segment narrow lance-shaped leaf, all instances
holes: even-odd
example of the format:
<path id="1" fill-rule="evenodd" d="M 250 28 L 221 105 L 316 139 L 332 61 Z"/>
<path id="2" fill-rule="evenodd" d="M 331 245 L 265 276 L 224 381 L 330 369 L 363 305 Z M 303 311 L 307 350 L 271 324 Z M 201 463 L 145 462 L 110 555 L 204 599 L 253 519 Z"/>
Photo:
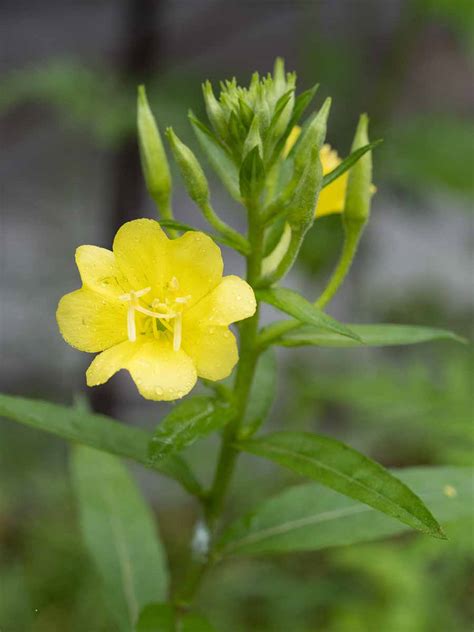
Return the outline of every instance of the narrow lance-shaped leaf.
<path id="1" fill-rule="evenodd" d="M 359 336 L 349 328 L 326 314 L 299 294 L 287 288 L 270 288 L 266 289 L 257 290 L 256 294 L 259 299 L 294 317 L 298 320 L 304 323 L 320 327 L 326 330 L 335 332 L 355 340 L 360 340 Z"/>
<path id="2" fill-rule="evenodd" d="M 277 376 L 277 366 L 274 349 L 269 348 L 259 357 L 248 401 L 245 415 L 240 434 L 240 438 L 247 438 L 254 434 L 267 417 L 272 405 L 275 396 Z"/>
<path id="3" fill-rule="evenodd" d="M 238 442 L 237 447 L 241 450 L 266 458 L 302 475 L 313 479 L 345 495 L 360 501 L 412 527 L 435 537 L 445 538 L 440 526 L 418 496 L 383 467 L 352 448 L 335 439 L 311 433 L 297 432 L 280 432 L 255 439 Z"/>
<path id="4" fill-rule="evenodd" d="M 349 329 L 360 337 L 359 341 L 350 339 L 335 332 L 328 331 L 321 328 L 308 325 L 300 326 L 285 333 L 280 337 L 272 340 L 272 344 L 287 347 L 306 346 L 343 347 L 374 346 L 390 346 L 414 344 L 444 339 L 460 342 L 466 342 L 463 338 L 450 331 L 441 329 L 421 326 L 382 324 L 348 324 Z"/>
<path id="5" fill-rule="evenodd" d="M 177 404 L 169 414 L 165 416 L 155 431 L 149 446 L 149 456 L 151 465 L 158 462 L 166 456 L 181 451 L 199 439 L 223 427 L 232 417 L 233 411 L 229 404 L 218 403 L 214 398 L 203 396 L 197 396 Z"/>
<path id="6" fill-rule="evenodd" d="M 152 434 L 124 424 L 103 415 L 89 413 L 78 409 L 38 400 L 0 394 L 0 416 L 7 418 L 40 430 L 49 432 L 66 440 L 78 442 L 103 451 L 134 460 L 148 466 L 148 446 Z M 177 457 L 171 457 L 158 463 L 153 464 L 153 468 L 165 475 L 178 480 L 191 494 L 201 494 L 201 488 L 184 460 Z"/>
<path id="7" fill-rule="evenodd" d="M 356 150 L 343 160 L 338 166 L 323 177 L 322 188 L 326 187 L 348 170 L 365 154 L 373 149 L 384 141 L 380 139 L 363 146 Z"/>
<path id="8" fill-rule="evenodd" d="M 228 527 L 217 544 L 216 551 L 219 555 L 278 553 L 302 551 L 313 551 L 335 546 L 350 545 L 391 536 L 407 531 L 409 527 L 369 507 L 315 483 L 293 486 L 265 501 Z M 454 467 L 419 467 L 391 471 L 395 476 L 415 491 L 444 525 L 472 514 L 474 505 L 472 479 L 474 472 L 472 468 Z"/>
<path id="9" fill-rule="evenodd" d="M 105 600 L 120 629 L 126 632 L 132 631 L 141 609 L 147 604 L 155 600 L 164 600 L 166 596 L 168 577 L 162 546 L 158 538 L 151 513 L 130 475 L 118 458 L 84 446 L 74 446 L 72 453 L 72 473 L 79 504 L 80 520 L 84 541 L 97 569 L 103 584 Z"/>

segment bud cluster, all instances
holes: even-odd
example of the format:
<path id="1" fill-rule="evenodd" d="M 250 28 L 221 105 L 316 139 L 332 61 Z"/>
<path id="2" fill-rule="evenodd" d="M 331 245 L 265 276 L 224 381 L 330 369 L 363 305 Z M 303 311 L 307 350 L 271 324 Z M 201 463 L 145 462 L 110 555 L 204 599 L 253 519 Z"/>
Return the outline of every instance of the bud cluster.
<path id="1" fill-rule="evenodd" d="M 285 73 L 283 60 L 277 58 L 273 73 L 262 78 L 255 72 L 248 87 L 239 86 L 235 78 L 221 82 L 221 90 L 218 100 L 215 96 L 211 83 L 207 81 L 202 85 L 207 114 L 218 140 L 227 151 L 239 168 L 248 155 L 256 146 L 266 167 L 278 143 L 287 130 L 294 110 L 296 73 Z"/>

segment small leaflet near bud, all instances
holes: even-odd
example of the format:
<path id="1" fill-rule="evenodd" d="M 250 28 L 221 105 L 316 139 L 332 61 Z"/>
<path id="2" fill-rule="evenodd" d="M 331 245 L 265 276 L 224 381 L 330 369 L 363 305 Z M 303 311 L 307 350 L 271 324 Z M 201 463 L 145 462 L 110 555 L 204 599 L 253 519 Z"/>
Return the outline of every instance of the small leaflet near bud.
<path id="1" fill-rule="evenodd" d="M 171 128 L 167 128 L 166 132 L 173 154 L 182 176 L 188 193 L 192 200 L 200 207 L 206 206 L 209 200 L 209 189 L 206 177 L 196 157 L 189 147 L 186 146 L 177 136 Z"/>
<path id="2" fill-rule="evenodd" d="M 347 229 L 351 224 L 363 225 L 367 222 L 370 213 L 371 199 L 373 193 L 372 176 L 372 152 L 368 151 L 360 158 L 350 170 L 348 180 L 343 215 L 345 224 Z M 368 118 L 366 114 L 361 114 L 352 145 L 351 152 L 369 144 L 368 131 Z"/>
<path id="3" fill-rule="evenodd" d="M 260 154 L 259 148 L 256 145 L 246 156 L 240 169 L 239 180 L 241 196 L 245 199 L 251 199 L 259 194 L 264 184 L 265 178 L 265 169 Z"/>
<path id="4" fill-rule="evenodd" d="M 143 172 L 147 188 L 150 194 L 159 206 L 168 207 L 171 194 L 171 178 L 168 163 L 158 127 L 154 117 L 149 106 L 146 94 L 145 88 L 142 84 L 138 89 L 137 119 L 140 153 Z"/>

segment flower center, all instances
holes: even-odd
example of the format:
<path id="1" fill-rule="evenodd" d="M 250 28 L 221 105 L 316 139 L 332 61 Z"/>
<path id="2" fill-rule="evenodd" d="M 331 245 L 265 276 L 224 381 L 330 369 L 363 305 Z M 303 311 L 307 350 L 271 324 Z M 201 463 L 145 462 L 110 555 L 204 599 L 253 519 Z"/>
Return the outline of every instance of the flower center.
<path id="1" fill-rule="evenodd" d="M 137 338 L 136 313 L 144 314 L 151 322 L 153 335 L 158 339 L 163 331 L 170 332 L 173 337 L 173 347 L 174 351 L 178 351 L 181 347 L 182 335 L 182 310 L 191 297 L 190 295 L 186 296 L 175 296 L 179 288 L 179 283 L 177 277 L 172 277 L 171 281 L 167 284 L 167 288 L 169 296 L 165 296 L 163 300 L 156 298 L 151 302 L 151 309 L 143 306 L 140 302 L 142 298 L 151 291 L 151 286 L 119 296 L 119 300 L 127 302 L 128 306 L 127 315 L 127 331 L 129 341 L 135 342 Z"/>

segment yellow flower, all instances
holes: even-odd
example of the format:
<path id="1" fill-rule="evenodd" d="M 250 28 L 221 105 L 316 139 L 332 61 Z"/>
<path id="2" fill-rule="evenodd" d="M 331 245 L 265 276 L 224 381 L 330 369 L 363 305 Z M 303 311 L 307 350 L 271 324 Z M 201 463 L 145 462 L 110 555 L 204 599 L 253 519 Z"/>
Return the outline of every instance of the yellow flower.
<path id="1" fill-rule="evenodd" d="M 348 170 L 346 172 L 326 187 L 320 192 L 314 216 L 319 217 L 334 213 L 342 213 L 343 211 L 348 177 Z M 324 144 L 320 151 L 320 157 L 323 173 L 325 175 L 333 170 L 342 162 L 337 153 L 329 144 Z M 295 126 L 288 137 L 284 151 L 284 157 L 288 154 L 296 142 L 301 132 L 300 126 Z"/>
<path id="2" fill-rule="evenodd" d="M 189 232 L 174 240 L 168 239 L 157 221 L 141 219 L 124 224 L 116 234 L 112 251 L 89 245 L 79 247 L 76 252 L 76 261 L 83 285 L 81 289 L 66 295 L 60 300 L 57 311 L 59 328 L 66 342 L 79 350 L 92 353 L 101 352 L 92 362 L 86 373 L 88 387 L 103 384 L 122 368 L 129 371 L 143 397 L 154 400 L 173 400 L 183 397 L 194 387 L 198 376 L 211 380 L 219 380 L 228 376 L 239 358 L 235 336 L 227 329 L 231 323 L 250 317 L 255 312 L 256 304 L 252 288 L 237 276 L 223 276 L 223 263 L 219 247 L 205 233 Z"/>

